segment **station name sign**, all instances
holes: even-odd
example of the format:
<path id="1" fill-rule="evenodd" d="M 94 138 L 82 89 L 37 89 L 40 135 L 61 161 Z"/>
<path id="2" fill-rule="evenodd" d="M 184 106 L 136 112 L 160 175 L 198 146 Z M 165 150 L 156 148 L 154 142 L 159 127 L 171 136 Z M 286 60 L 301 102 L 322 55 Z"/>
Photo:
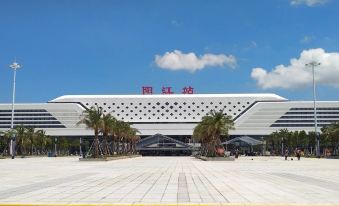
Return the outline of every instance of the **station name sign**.
<path id="1" fill-rule="evenodd" d="M 142 94 L 145 95 L 152 95 L 154 90 L 152 86 L 142 86 Z M 181 93 L 184 94 L 194 94 L 194 88 L 190 86 L 186 86 L 182 88 Z M 167 86 L 163 86 L 161 90 L 161 94 L 174 94 L 173 89 L 172 91 L 172 87 Z"/>

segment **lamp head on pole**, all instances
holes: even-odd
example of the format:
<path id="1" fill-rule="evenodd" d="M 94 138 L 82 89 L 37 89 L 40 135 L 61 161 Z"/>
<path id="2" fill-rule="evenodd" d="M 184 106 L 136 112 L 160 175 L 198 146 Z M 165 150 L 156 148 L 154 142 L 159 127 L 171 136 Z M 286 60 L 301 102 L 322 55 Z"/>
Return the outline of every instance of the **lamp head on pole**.
<path id="1" fill-rule="evenodd" d="M 304 65 L 310 67 L 315 67 L 320 65 L 321 63 L 314 61 L 311 62 Z"/>
<path id="2" fill-rule="evenodd" d="M 16 70 L 22 68 L 22 65 L 21 65 L 15 61 L 10 65 L 8 66 L 14 70 Z"/>

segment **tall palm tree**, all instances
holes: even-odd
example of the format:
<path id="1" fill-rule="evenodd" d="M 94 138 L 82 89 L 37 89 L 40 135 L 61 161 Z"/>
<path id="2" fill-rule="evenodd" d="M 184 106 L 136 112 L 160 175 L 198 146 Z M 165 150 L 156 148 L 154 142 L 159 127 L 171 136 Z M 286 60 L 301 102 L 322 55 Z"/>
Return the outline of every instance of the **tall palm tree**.
<path id="1" fill-rule="evenodd" d="M 114 150 L 118 153 L 116 154 L 121 154 L 121 153 L 123 149 L 123 137 L 125 133 L 126 129 L 126 123 L 124 121 L 118 120 L 117 120 L 114 125 L 114 127 L 112 127 L 112 131 L 113 137 L 115 141 L 115 148 Z"/>
<path id="2" fill-rule="evenodd" d="M 115 149 L 114 150 L 119 154 L 130 152 L 132 151 L 132 142 L 136 142 L 135 143 L 139 140 L 136 140 L 137 139 L 136 134 L 140 132 L 136 129 L 131 127 L 129 123 L 123 121 L 117 120 L 114 122 L 114 126 L 113 126 L 111 131 L 113 139 L 113 141 L 117 141 L 117 144 L 113 144 L 115 145 Z"/>
<path id="3" fill-rule="evenodd" d="M 28 128 L 27 128 L 26 132 L 30 142 L 30 151 L 31 155 L 33 155 L 34 149 L 35 139 L 35 135 L 34 128 L 32 127 Z"/>
<path id="4" fill-rule="evenodd" d="M 136 154 L 136 145 L 140 140 L 140 136 L 136 135 L 135 134 L 132 138 L 131 136 L 130 142 L 131 140 L 131 152 L 132 154 Z"/>
<path id="5" fill-rule="evenodd" d="M 122 148 L 121 149 L 123 154 L 126 154 L 127 152 L 127 148 L 128 140 L 130 133 L 130 127 L 129 123 L 122 121 L 121 120 L 120 127 L 120 140 Z"/>
<path id="6" fill-rule="evenodd" d="M 273 132 L 269 135 L 265 137 L 266 142 L 267 146 L 267 148 L 270 148 L 272 154 L 276 154 L 278 152 L 275 150 L 279 149 L 279 135 L 278 131 L 275 131 Z"/>
<path id="7" fill-rule="evenodd" d="M 131 152 L 132 148 L 132 140 L 139 132 L 140 131 L 132 127 L 131 126 L 128 122 L 124 122 L 122 129 L 123 129 L 123 145 L 124 153 L 126 154 L 130 152 Z"/>
<path id="8" fill-rule="evenodd" d="M 36 139 L 35 140 L 36 148 L 39 148 L 39 153 L 44 154 L 46 151 L 46 147 L 50 141 L 50 140 L 46 135 L 44 130 L 37 130 L 34 135 Z"/>
<path id="9" fill-rule="evenodd" d="M 130 153 L 134 153 L 135 149 L 135 145 L 140 138 L 141 137 L 137 136 L 137 133 L 139 133 L 139 130 L 135 128 L 131 127 L 130 128 L 130 124 L 126 132 L 127 151 Z"/>
<path id="10" fill-rule="evenodd" d="M 24 154 L 26 154 L 26 148 L 28 140 L 26 132 L 27 129 L 22 125 L 19 125 L 14 128 L 16 130 L 17 134 L 17 140 L 16 140 L 18 144 L 18 148 L 20 149 L 20 153 L 23 155 Z"/>
<path id="11" fill-rule="evenodd" d="M 339 122 L 335 122 L 331 124 L 326 126 L 321 129 L 322 133 L 321 137 L 323 137 L 322 140 L 322 144 L 328 146 L 332 147 L 333 149 L 334 150 L 335 150 L 339 142 Z"/>
<path id="12" fill-rule="evenodd" d="M 104 141 L 104 147 L 103 149 L 105 157 L 107 155 L 109 150 L 108 146 L 108 142 L 107 140 L 108 136 L 114 128 L 115 126 L 116 121 L 117 121 L 115 117 L 114 117 L 109 114 L 103 114 L 102 118 L 101 131 L 103 135 Z"/>
<path id="13" fill-rule="evenodd" d="M 118 146 L 118 131 L 119 125 L 118 125 L 120 121 L 118 120 L 114 121 L 112 121 L 110 126 L 110 130 L 109 132 L 111 135 L 112 141 L 111 139 L 112 143 L 112 146 L 111 147 L 113 156 L 116 153 L 118 153 L 117 144 Z"/>
<path id="14" fill-rule="evenodd" d="M 0 156 L 9 154 L 10 146 L 9 146 L 10 144 L 9 143 L 13 133 L 13 130 L 7 130 L 9 131 L 1 132 L 2 137 L 0 143 L 1 149 L 2 149 Z"/>
<path id="15" fill-rule="evenodd" d="M 201 122 L 196 126 L 193 133 L 193 137 L 201 141 L 203 148 L 202 148 L 206 156 L 216 156 L 216 147 L 220 145 L 221 142 L 220 137 L 223 136 L 228 136 L 228 131 L 233 128 L 234 124 L 231 116 L 224 114 L 222 110 L 218 112 L 213 110 L 208 114 L 208 115 L 203 117 Z"/>
<path id="16" fill-rule="evenodd" d="M 97 106 L 98 107 L 92 107 L 89 109 L 85 111 L 84 111 L 82 119 L 77 123 L 78 125 L 81 124 L 85 124 L 87 128 L 93 129 L 95 138 L 94 139 L 94 152 L 93 156 L 94 158 L 98 158 L 99 156 L 99 136 L 100 128 L 102 128 L 102 114 L 103 116 L 102 108 Z"/>

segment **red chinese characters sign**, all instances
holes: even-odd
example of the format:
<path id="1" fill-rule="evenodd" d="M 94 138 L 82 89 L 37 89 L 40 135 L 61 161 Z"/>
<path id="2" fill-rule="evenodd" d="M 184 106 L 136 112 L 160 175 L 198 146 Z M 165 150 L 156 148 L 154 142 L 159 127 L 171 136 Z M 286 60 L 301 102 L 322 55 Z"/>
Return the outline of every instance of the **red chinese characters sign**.
<path id="1" fill-rule="evenodd" d="M 190 85 L 189 87 L 185 87 L 182 89 L 182 93 L 185 94 L 193 94 L 194 92 L 194 87 L 193 89 Z"/>
<path id="2" fill-rule="evenodd" d="M 149 95 L 153 94 L 153 87 L 149 86 L 142 86 L 142 94 L 145 95 Z M 186 86 L 183 88 L 182 89 L 181 93 L 184 94 L 194 94 L 194 88 L 190 86 Z M 172 87 L 167 86 L 163 86 L 161 90 L 161 93 L 164 94 L 174 94 L 173 89 L 172 91 Z"/>
<path id="3" fill-rule="evenodd" d="M 172 87 L 162 87 L 162 94 L 172 94 L 175 92 L 172 92 Z"/>
<path id="4" fill-rule="evenodd" d="M 153 88 L 149 86 L 143 86 L 142 89 L 142 93 L 143 95 L 148 94 L 153 94 Z"/>

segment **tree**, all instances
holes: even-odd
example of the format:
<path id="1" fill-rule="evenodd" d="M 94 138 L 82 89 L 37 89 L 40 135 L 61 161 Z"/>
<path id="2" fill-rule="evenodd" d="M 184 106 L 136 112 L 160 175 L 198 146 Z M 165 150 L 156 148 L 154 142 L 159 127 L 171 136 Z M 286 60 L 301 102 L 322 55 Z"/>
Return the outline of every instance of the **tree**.
<path id="1" fill-rule="evenodd" d="M 51 139 L 46 136 L 48 135 L 46 135 L 44 130 L 37 130 L 34 135 L 36 139 L 35 138 L 36 149 L 37 147 L 40 154 L 44 154 L 46 153 L 46 149 L 48 145 L 52 143 L 52 141 Z"/>
<path id="2" fill-rule="evenodd" d="M 28 130 L 22 125 L 18 125 L 20 126 L 17 126 L 13 129 L 15 130 L 17 134 L 16 137 L 17 147 L 19 150 L 21 155 L 22 155 L 26 154 L 26 149 L 29 143 L 29 139 L 26 132 Z"/>
<path id="3" fill-rule="evenodd" d="M 294 150 L 298 145 L 300 141 L 300 136 L 299 138 L 300 132 L 298 131 L 293 131 L 295 132 L 290 131 L 286 128 L 282 129 L 281 129 L 272 133 L 265 138 L 267 140 L 265 141 L 271 142 L 273 146 L 272 147 L 274 151 L 280 151 L 280 154 L 283 154 L 285 149 Z M 284 148 L 282 147 L 283 145 L 284 147 Z"/>
<path id="4" fill-rule="evenodd" d="M 311 149 L 312 151 L 315 147 L 316 142 L 315 133 L 313 132 L 309 132 L 307 133 L 303 130 L 299 131 L 295 131 L 293 132 L 286 129 L 281 129 L 281 130 L 273 132 L 265 138 L 269 146 L 270 144 L 272 149 L 281 147 L 282 142 L 283 143 L 285 148 L 288 148 L 289 150 L 293 150 L 296 148 L 307 150 L 305 152 L 309 154 Z M 330 128 L 323 128 L 322 130 L 323 132 L 321 136 L 323 145 L 328 145 L 328 137 L 330 134 Z M 338 132 L 339 134 L 339 129 Z"/>
<path id="5" fill-rule="evenodd" d="M 201 122 L 196 126 L 193 132 L 193 138 L 195 138 L 195 140 L 200 141 L 202 145 L 202 153 L 207 156 L 216 156 L 216 147 L 220 145 L 221 142 L 220 139 L 221 136 L 228 136 L 228 131 L 233 128 L 234 124 L 231 116 L 226 115 L 221 111 L 217 112 L 213 110 L 208 113 L 209 114 L 203 117 Z"/>
<path id="6" fill-rule="evenodd" d="M 115 121 L 112 121 L 112 125 L 110 133 L 112 134 L 113 146 L 113 151 L 115 151 L 119 154 L 126 154 L 129 152 L 131 153 L 135 152 L 135 145 L 140 139 L 140 137 L 136 134 L 140 132 L 136 129 L 131 127 L 129 123 L 115 119 Z"/>
<path id="7" fill-rule="evenodd" d="M 131 150 L 132 154 L 135 154 L 136 152 L 136 145 L 139 140 L 140 142 L 140 136 L 136 135 L 132 136 L 130 140 L 132 145 L 131 146 Z"/>
<path id="8" fill-rule="evenodd" d="M 123 153 L 125 149 L 124 142 L 125 139 L 124 139 L 126 132 L 130 126 L 129 125 L 129 124 L 123 121 L 117 120 L 119 121 L 116 121 L 112 132 L 114 132 L 115 140 L 117 140 L 116 150 L 118 154 L 119 154 Z"/>
<path id="9" fill-rule="evenodd" d="M 278 153 L 280 146 L 279 148 L 280 141 L 281 139 L 278 131 L 274 131 L 276 132 L 273 132 L 269 135 L 265 137 L 266 142 L 267 144 L 267 148 L 270 148 L 272 154 L 277 154 L 277 151 Z"/>
<path id="10" fill-rule="evenodd" d="M 312 154 L 313 152 L 313 151 L 316 147 L 316 135 L 314 131 L 310 131 L 312 132 L 308 132 L 308 136 L 307 134 L 309 142 L 309 147 L 311 148 Z"/>
<path id="11" fill-rule="evenodd" d="M 102 114 L 103 116 L 102 108 L 97 106 L 95 109 L 95 107 L 91 107 L 91 108 L 85 111 L 84 111 L 82 119 L 76 124 L 85 124 L 87 128 L 93 129 L 95 138 L 94 139 L 94 152 L 93 156 L 94 158 L 98 158 L 99 154 L 99 136 L 100 128 L 102 128 Z"/>
<path id="12" fill-rule="evenodd" d="M 290 140 L 291 138 L 290 143 L 290 147 L 293 148 L 298 148 L 302 145 L 300 145 L 299 136 L 299 131 L 293 131 L 295 132 L 291 132 L 290 135 Z"/>
<path id="13" fill-rule="evenodd" d="M 282 129 L 280 129 L 278 133 L 278 138 L 280 138 L 282 142 L 283 143 L 285 148 L 289 148 L 289 149 L 293 148 L 293 142 L 292 137 L 293 139 L 292 132 L 290 131 L 286 128 Z M 284 149 L 283 147 L 282 149 Z"/>
<path id="14" fill-rule="evenodd" d="M 30 151 L 31 155 L 33 155 L 34 149 L 35 139 L 35 135 L 34 128 L 32 127 L 28 128 L 27 128 L 26 132 L 30 142 Z"/>
<path id="15" fill-rule="evenodd" d="M 36 139 L 34 140 L 32 141 L 34 141 L 34 145 L 36 150 L 36 153 L 39 155 L 44 149 L 46 145 L 45 134 L 43 130 L 37 130 L 36 132 L 35 130 L 35 135 Z"/>
<path id="16" fill-rule="evenodd" d="M 302 148 L 307 149 L 308 149 L 309 145 L 309 140 L 307 134 L 304 130 L 303 130 L 299 132 L 299 141 L 301 145 Z"/>
<path id="17" fill-rule="evenodd" d="M 132 153 L 136 152 L 135 151 L 135 145 L 140 139 L 139 135 L 138 137 L 137 134 L 138 132 L 139 134 L 139 130 L 136 129 L 129 126 L 129 127 L 126 132 L 127 151 L 127 152 Z"/>
<path id="18" fill-rule="evenodd" d="M 13 132 L 13 130 L 9 130 L 5 132 L 1 132 L 1 142 L 0 140 L 1 155 L 7 155 L 9 152 L 10 139 L 11 139 Z"/>
<path id="19" fill-rule="evenodd" d="M 336 150 L 339 142 L 339 122 L 336 122 L 321 128 L 322 133 L 320 137 L 321 137 L 321 144 L 326 147 L 328 148 L 332 148 L 334 152 Z"/>
<path id="20" fill-rule="evenodd" d="M 70 139 L 69 139 L 65 137 L 59 137 L 57 141 L 58 150 L 60 151 L 60 154 L 67 155 L 69 154 L 69 150 L 71 145 L 71 143 Z"/>
<path id="21" fill-rule="evenodd" d="M 107 155 L 108 155 L 109 148 L 108 146 L 108 142 L 107 140 L 110 133 L 112 133 L 113 128 L 115 127 L 116 121 L 117 121 L 115 117 L 114 117 L 109 114 L 105 115 L 104 113 L 102 117 L 101 131 L 103 135 L 104 141 L 103 143 L 104 147 L 103 149 L 105 157 Z"/>

